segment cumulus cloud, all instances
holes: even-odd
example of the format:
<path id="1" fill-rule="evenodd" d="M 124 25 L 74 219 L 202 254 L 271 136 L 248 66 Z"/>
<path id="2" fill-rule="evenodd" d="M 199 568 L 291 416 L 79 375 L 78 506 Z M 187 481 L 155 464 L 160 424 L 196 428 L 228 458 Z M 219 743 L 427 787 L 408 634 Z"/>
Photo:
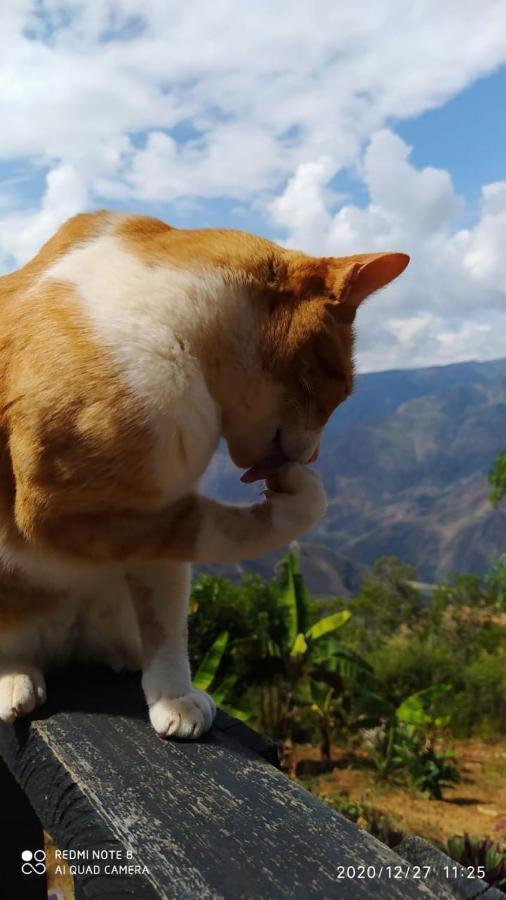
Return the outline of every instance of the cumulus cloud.
<path id="1" fill-rule="evenodd" d="M 271 203 L 271 211 L 275 224 L 284 228 L 284 241 L 290 245 L 323 255 L 344 256 L 354 253 L 382 250 L 400 250 L 411 254 L 413 260 L 404 275 L 385 292 L 377 295 L 361 310 L 358 347 L 361 365 L 364 370 L 443 363 L 473 358 L 493 358 L 503 354 L 506 329 L 506 266 L 503 249 L 506 244 L 506 181 L 483 186 L 480 217 L 473 228 L 458 228 L 466 204 L 456 193 L 449 172 L 428 167 L 419 170 L 410 164 L 410 147 L 390 130 L 384 129 L 373 135 L 361 162 L 364 181 L 369 193 L 369 204 L 363 207 L 345 203 L 332 214 L 324 198 L 328 176 L 323 165 L 301 165 L 282 194 Z"/>
<path id="2" fill-rule="evenodd" d="M 63 220 L 87 207 L 89 196 L 83 179 L 70 164 L 60 163 L 48 172 L 46 178 L 46 189 L 40 207 L 34 210 L 9 213 L 4 219 L 0 219 L 0 242 L 9 248 L 10 253 L 14 258 L 23 260 L 31 257 L 54 231 Z"/>
<path id="3" fill-rule="evenodd" d="M 480 220 L 473 229 L 458 229 L 463 202 L 456 194 L 448 173 L 428 168 L 418 173 L 409 163 L 409 148 L 385 126 L 437 106 L 506 60 L 506 30 L 497 27 L 503 16 L 503 0 L 447 0 L 423 0 L 413 5 L 400 0 L 356 0 L 352 5 L 326 0 L 241 4 L 228 0 L 183 4 L 172 0 L 19 0 L 3 5 L 0 38 L 1 117 L 0 165 L 15 164 L 18 182 L 0 183 L 0 261 L 5 266 L 24 262 L 65 217 L 80 209 L 106 205 L 162 211 L 169 219 L 174 206 L 225 198 L 264 217 L 266 234 L 273 225 L 292 242 L 318 252 L 393 244 L 412 252 L 417 261 L 401 288 L 389 292 L 388 311 L 397 328 L 375 319 L 373 303 L 362 341 L 363 365 L 382 365 L 373 334 L 389 336 L 392 363 L 415 362 L 409 348 L 442 325 L 440 309 L 452 308 L 454 321 L 446 313 L 436 358 L 460 354 L 460 346 L 487 342 L 489 310 L 503 302 L 497 279 L 506 264 L 500 251 L 505 217 L 504 185 L 485 186 Z M 370 204 L 364 209 L 343 202 L 331 190 L 332 175 L 344 168 L 353 169 L 369 189 Z M 486 298 L 479 322 L 472 307 L 481 288 Z M 22 182 L 37 174 L 36 194 L 27 198 Z"/>

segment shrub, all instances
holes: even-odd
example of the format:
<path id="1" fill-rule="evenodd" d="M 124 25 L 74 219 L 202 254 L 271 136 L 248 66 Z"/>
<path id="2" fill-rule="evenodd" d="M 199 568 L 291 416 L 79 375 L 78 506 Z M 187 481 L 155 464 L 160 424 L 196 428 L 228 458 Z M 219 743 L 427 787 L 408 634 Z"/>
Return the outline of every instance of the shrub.
<path id="1" fill-rule="evenodd" d="M 429 799 L 442 799 L 442 789 L 449 787 L 461 780 L 455 761 L 454 753 L 450 750 L 437 750 L 430 744 L 424 745 L 418 740 L 414 740 L 405 731 L 399 733 L 395 747 L 394 756 L 394 761 L 408 771 L 412 785 L 422 794 Z"/>
<path id="2" fill-rule="evenodd" d="M 472 837 L 467 833 L 463 835 L 450 838 L 447 843 L 447 851 L 450 857 L 465 867 L 471 867 L 489 884 L 506 893 L 506 849 L 496 843 L 489 837 L 482 840 Z"/>
<path id="3" fill-rule="evenodd" d="M 449 683 L 452 690 L 452 729 L 455 734 L 463 737 L 478 733 L 486 738 L 506 733 L 506 645 L 503 628 L 493 623 L 476 624 L 467 630 L 464 626 L 450 638 L 446 629 L 440 629 L 440 634 L 417 632 L 406 635 L 395 635 L 367 657 L 375 673 L 378 693 L 393 703 L 399 703 L 407 693 L 425 689 L 439 682 Z"/>
<path id="4" fill-rule="evenodd" d="M 457 666 L 454 655 L 439 637 L 431 635 L 426 638 L 416 633 L 408 635 L 395 635 L 367 657 L 372 666 L 380 691 L 396 705 L 407 695 L 432 686 L 442 681 L 451 683 L 455 679 Z"/>
<path id="5" fill-rule="evenodd" d="M 506 652 L 499 650 L 494 653 L 482 649 L 471 662 L 463 668 L 459 679 L 460 685 L 454 696 L 452 721 L 454 730 L 464 736 L 477 731 L 484 737 L 491 738 L 506 732 Z"/>

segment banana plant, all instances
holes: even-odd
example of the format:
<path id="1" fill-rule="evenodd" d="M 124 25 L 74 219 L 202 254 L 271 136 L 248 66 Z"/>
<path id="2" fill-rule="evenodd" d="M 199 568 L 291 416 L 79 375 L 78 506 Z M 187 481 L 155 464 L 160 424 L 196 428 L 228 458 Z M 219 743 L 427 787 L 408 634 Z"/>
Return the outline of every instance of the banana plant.
<path id="1" fill-rule="evenodd" d="M 285 738 L 291 737 L 292 725 L 298 714 L 297 707 L 308 704 L 307 686 L 310 681 L 319 682 L 333 689 L 333 696 L 342 689 L 343 679 L 371 669 L 359 656 L 335 639 L 335 634 L 351 619 L 351 613 L 345 610 L 329 615 L 310 625 L 310 599 L 295 554 L 289 553 L 283 562 L 279 579 L 272 587 L 271 597 L 272 605 L 270 611 L 258 617 L 255 634 L 234 643 L 234 653 L 247 659 L 251 682 L 258 686 L 260 706 L 260 726 L 270 734 Z"/>
<path id="2" fill-rule="evenodd" d="M 309 611 L 309 598 L 306 586 L 300 571 L 298 558 L 290 552 L 284 561 L 278 597 L 278 605 L 285 613 L 285 619 L 287 626 L 287 636 L 286 645 L 283 649 L 291 658 L 304 657 L 309 653 L 315 643 L 327 637 L 342 628 L 351 617 L 351 612 L 343 610 L 323 618 L 308 627 Z"/>
<path id="3" fill-rule="evenodd" d="M 450 752 L 442 753 L 433 750 L 433 737 L 437 730 L 448 725 L 451 716 L 434 714 L 433 709 L 452 690 L 450 685 L 441 683 L 411 694 L 396 707 L 380 697 L 377 709 L 378 714 L 384 716 L 385 726 L 383 748 L 375 761 L 378 772 L 383 776 L 388 776 L 394 769 L 404 769 L 409 772 L 414 785 L 429 795 L 440 799 L 440 788 L 446 783 L 458 781 L 458 774 L 453 762 L 453 757 Z"/>
<path id="4" fill-rule="evenodd" d="M 268 681 L 274 675 L 284 673 L 289 665 L 296 666 L 313 653 L 316 644 L 325 641 L 324 650 L 320 656 L 322 660 L 340 653 L 341 647 L 337 642 L 329 645 L 328 638 L 346 624 L 351 617 L 351 613 L 346 610 L 330 615 L 309 626 L 310 603 L 307 589 L 300 571 L 297 557 L 291 552 L 283 561 L 281 575 L 272 592 L 272 609 L 270 615 L 259 616 L 256 633 L 235 642 L 236 652 L 254 658 L 261 676 L 264 672 Z M 262 665 L 262 661 L 271 660 L 275 663 L 271 666 Z"/>

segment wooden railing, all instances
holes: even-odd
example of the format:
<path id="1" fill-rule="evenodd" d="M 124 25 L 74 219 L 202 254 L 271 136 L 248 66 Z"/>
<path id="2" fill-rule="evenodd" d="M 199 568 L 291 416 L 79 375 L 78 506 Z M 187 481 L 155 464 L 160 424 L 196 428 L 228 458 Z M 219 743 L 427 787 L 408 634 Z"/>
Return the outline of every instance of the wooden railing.
<path id="1" fill-rule="evenodd" d="M 47 896 L 45 875 L 22 871 L 21 852 L 43 850 L 43 830 L 50 835 L 58 849 L 52 865 L 69 872 L 72 866 L 76 900 L 113 900 L 169 898 L 196 900 L 203 898 L 263 898 L 396 898 L 504 897 L 483 883 L 453 876 L 444 869 L 454 864 L 424 841 L 407 838 L 395 852 L 320 802 L 277 769 L 277 752 L 273 742 L 219 711 L 213 730 L 197 742 L 161 741 L 149 726 L 138 676 L 114 676 L 104 670 L 80 669 L 56 674 L 49 680 L 48 701 L 30 721 L 0 726 L 0 755 L 5 763 L 0 771 L 2 842 L 3 847 L 0 897 L 10 900 L 34 900 Z"/>

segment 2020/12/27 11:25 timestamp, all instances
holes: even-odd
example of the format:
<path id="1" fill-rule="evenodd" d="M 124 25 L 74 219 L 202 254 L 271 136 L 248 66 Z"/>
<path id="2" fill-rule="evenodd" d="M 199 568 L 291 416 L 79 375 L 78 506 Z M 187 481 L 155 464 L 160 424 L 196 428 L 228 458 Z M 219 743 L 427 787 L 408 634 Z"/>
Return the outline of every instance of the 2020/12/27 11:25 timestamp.
<path id="1" fill-rule="evenodd" d="M 432 874 L 436 874 L 436 867 L 429 865 L 407 865 L 360 865 L 338 866 L 337 880 L 352 879 L 369 879 L 380 878 L 398 880 L 408 879 L 425 880 Z M 483 879 L 486 869 L 482 866 L 472 866 L 464 867 L 455 864 L 442 866 L 440 870 L 444 878 L 448 880 L 467 879 Z"/>

